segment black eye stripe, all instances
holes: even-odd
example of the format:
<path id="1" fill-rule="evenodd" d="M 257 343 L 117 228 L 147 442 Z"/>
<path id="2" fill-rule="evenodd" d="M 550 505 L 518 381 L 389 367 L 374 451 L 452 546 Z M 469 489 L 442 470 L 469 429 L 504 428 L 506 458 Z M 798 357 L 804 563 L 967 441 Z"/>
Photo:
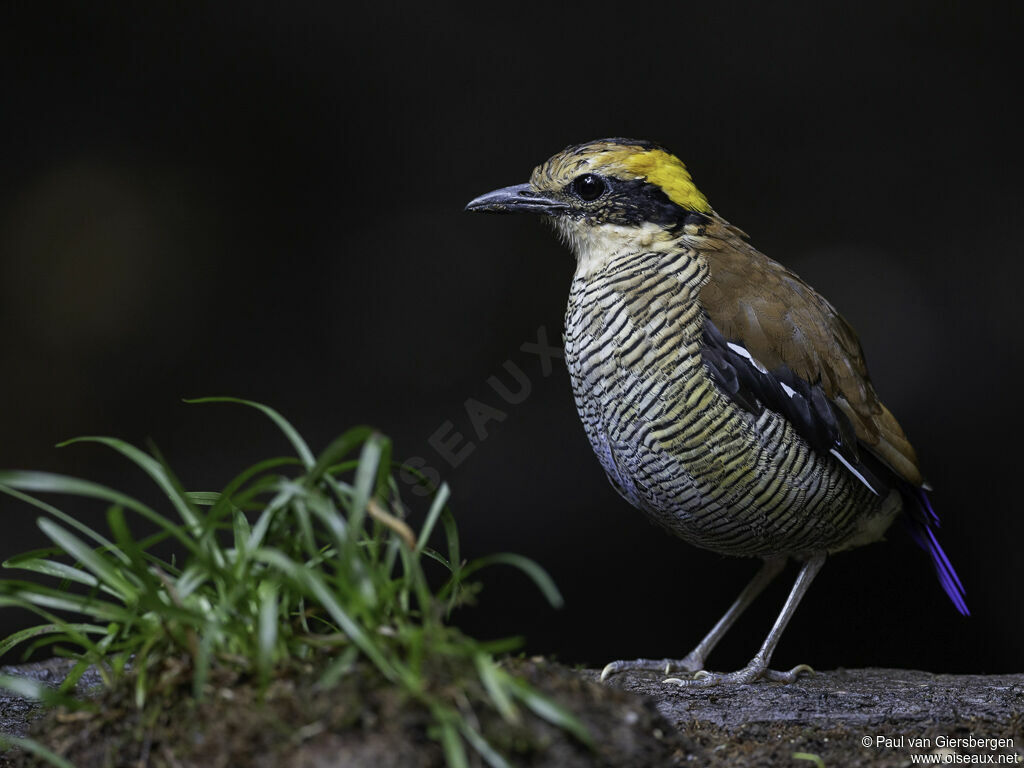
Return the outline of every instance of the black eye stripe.
<path id="1" fill-rule="evenodd" d="M 704 214 L 684 208 L 671 200 L 660 187 L 643 179 L 623 179 L 588 173 L 577 176 L 563 187 L 564 192 L 580 201 L 575 207 L 577 216 L 585 216 L 593 223 L 608 223 L 624 225 L 637 225 L 648 222 L 674 230 L 693 224 L 699 230 L 708 225 L 710 218 Z M 600 199 L 600 205 L 588 204 Z M 689 234 L 704 234 L 703 230 Z"/>
<path id="2" fill-rule="evenodd" d="M 601 177 L 595 174 L 589 173 L 580 176 L 573 180 L 571 186 L 573 193 L 583 200 L 588 202 L 595 200 L 603 194 L 607 190 L 607 185 Z"/>

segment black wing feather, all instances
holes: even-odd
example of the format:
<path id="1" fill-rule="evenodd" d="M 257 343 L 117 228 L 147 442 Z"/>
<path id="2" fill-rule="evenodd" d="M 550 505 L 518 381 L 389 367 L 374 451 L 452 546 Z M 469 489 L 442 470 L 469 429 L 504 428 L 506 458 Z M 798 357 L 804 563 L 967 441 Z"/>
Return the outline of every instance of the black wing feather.
<path id="1" fill-rule="evenodd" d="M 800 436 L 822 455 L 836 454 L 852 473 L 877 495 L 888 491 L 889 484 L 882 480 L 879 463 L 869 452 L 860 450 L 853 426 L 847 417 L 826 395 L 819 382 L 807 382 L 784 365 L 769 372 L 755 361 L 739 340 L 732 347 L 711 320 L 705 317 L 703 360 L 717 386 L 737 405 L 757 417 L 766 409 L 773 411 L 789 421 Z"/>

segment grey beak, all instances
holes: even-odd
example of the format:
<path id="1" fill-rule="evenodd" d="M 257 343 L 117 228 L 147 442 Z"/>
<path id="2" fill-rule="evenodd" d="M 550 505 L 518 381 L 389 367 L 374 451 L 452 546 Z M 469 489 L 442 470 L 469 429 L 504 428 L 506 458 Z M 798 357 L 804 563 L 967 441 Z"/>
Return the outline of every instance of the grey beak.
<path id="1" fill-rule="evenodd" d="M 466 205 L 465 210 L 504 213 L 527 213 L 555 215 L 569 208 L 567 204 L 548 198 L 536 192 L 531 185 L 527 183 L 498 189 L 477 197 Z"/>

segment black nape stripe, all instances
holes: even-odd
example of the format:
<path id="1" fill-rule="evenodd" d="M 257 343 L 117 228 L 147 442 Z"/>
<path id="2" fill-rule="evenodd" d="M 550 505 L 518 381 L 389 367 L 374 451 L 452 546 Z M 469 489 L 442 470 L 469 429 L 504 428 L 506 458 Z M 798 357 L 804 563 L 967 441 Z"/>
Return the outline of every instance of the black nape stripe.
<path id="1" fill-rule="evenodd" d="M 698 212 L 688 211 L 681 223 L 684 226 L 690 226 L 705 227 L 710 221 L 710 217 L 707 216 Z"/>

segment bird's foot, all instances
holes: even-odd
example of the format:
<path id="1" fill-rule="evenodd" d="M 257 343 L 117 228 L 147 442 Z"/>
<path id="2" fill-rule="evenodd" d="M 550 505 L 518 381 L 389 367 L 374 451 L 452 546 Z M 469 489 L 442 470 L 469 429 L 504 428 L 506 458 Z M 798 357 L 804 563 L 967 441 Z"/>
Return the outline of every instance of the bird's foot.
<path id="1" fill-rule="evenodd" d="M 803 673 L 814 674 L 814 670 L 806 664 L 799 665 L 788 671 L 769 670 L 764 663 L 755 661 L 743 669 L 735 672 L 727 673 L 720 673 L 698 670 L 691 679 L 667 678 L 662 682 L 674 684 L 684 687 L 709 687 L 719 685 L 729 685 L 748 684 L 758 680 L 766 680 L 774 682 L 792 683 Z"/>
<path id="2" fill-rule="evenodd" d="M 683 659 L 662 659 L 658 660 L 648 659 L 624 660 L 614 661 L 606 665 L 601 673 L 600 680 L 603 681 L 615 674 L 625 671 L 639 670 L 644 671 L 652 671 L 667 675 L 673 672 L 698 673 L 703 669 L 703 658 L 692 653 Z"/>

